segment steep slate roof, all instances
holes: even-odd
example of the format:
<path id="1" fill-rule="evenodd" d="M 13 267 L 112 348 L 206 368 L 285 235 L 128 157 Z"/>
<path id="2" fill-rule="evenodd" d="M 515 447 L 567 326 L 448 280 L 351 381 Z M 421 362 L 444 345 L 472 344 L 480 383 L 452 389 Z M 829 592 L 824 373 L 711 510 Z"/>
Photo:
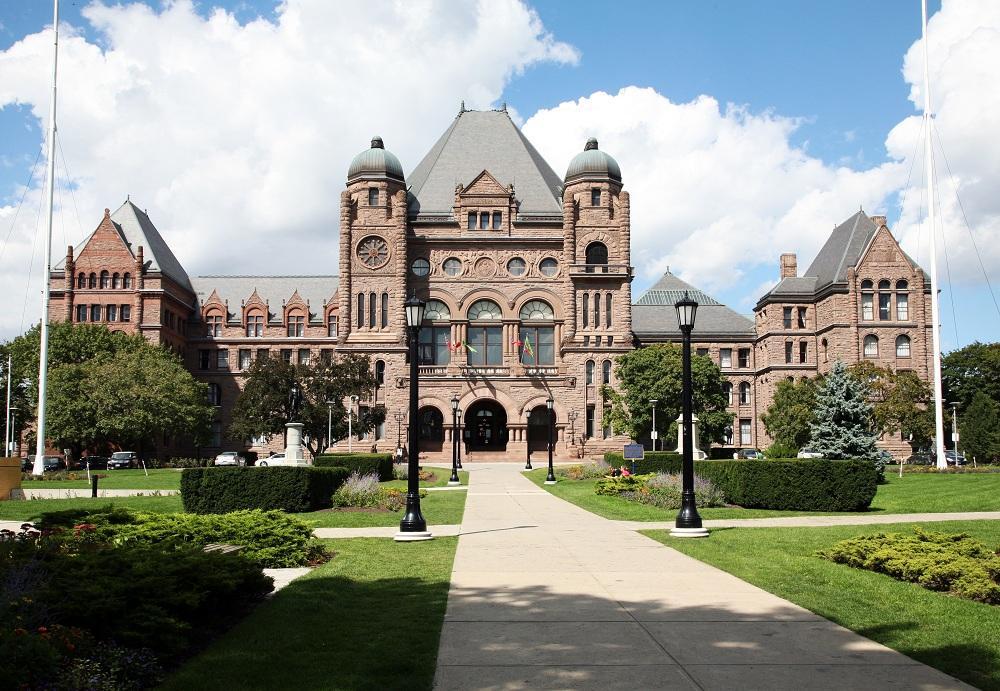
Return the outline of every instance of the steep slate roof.
<path id="1" fill-rule="evenodd" d="M 674 304 L 687 292 L 690 297 L 699 303 L 693 336 L 696 341 L 705 336 L 718 337 L 722 336 L 751 337 L 755 334 L 754 321 L 737 313 L 710 296 L 667 271 L 664 276 L 632 305 L 632 331 L 640 338 L 661 338 L 678 339 L 682 336 L 678 327 Z"/>
<path id="2" fill-rule="evenodd" d="M 337 290 L 339 283 L 339 276 L 231 276 L 207 275 L 195 277 L 192 281 L 199 305 L 209 298 L 213 290 L 217 291 L 221 300 L 227 303 L 229 314 L 240 319 L 242 305 L 256 290 L 261 299 L 268 303 L 269 311 L 274 318 L 281 319 L 283 302 L 289 300 L 297 289 L 302 300 L 308 301 L 311 321 L 322 321 L 322 316 L 324 301 L 330 300 Z M 196 309 L 195 319 L 200 319 L 200 310 Z"/>
<path id="3" fill-rule="evenodd" d="M 128 199 L 122 206 L 110 215 L 111 219 L 123 240 L 134 257 L 138 247 L 142 245 L 146 269 L 151 272 L 160 272 L 172 279 L 182 286 L 191 289 L 192 285 L 186 272 L 145 212 L 137 207 Z M 82 243 L 75 248 L 74 255 L 77 257 L 93 236 L 92 232 Z M 66 259 L 62 259 L 52 270 L 58 270 L 64 267 Z"/>
<path id="4" fill-rule="evenodd" d="M 495 111 L 467 111 L 463 110 L 407 178 L 410 193 L 409 216 L 421 214 L 451 214 L 454 204 L 456 184 L 467 185 L 484 170 L 488 171 L 504 186 L 515 184 L 515 197 L 520 203 L 519 214 L 562 215 L 562 180 L 514 124 L 505 110 Z"/>

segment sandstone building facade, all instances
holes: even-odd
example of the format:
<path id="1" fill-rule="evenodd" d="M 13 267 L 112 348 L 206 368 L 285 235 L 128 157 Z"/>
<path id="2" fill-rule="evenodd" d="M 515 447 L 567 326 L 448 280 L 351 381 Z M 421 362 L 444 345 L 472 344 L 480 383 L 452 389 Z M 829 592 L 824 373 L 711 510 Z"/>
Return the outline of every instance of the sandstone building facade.
<path id="1" fill-rule="evenodd" d="M 559 177 L 515 126 L 505 111 L 463 111 L 407 177 L 400 162 L 377 137 L 351 162 L 340 198 L 339 276 L 189 276 L 146 214 L 130 201 L 103 218 L 97 229 L 50 274 L 52 319 L 104 323 L 114 329 L 139 333 L 180 353 L 193 375 L 206 382 L 218 413 L 208 454 L 227 449 L 279 450 L 282 439 L 227 440 L 225 432 L 247 368 L 257 357 L 281 357 L 297 363 L 354 351 L 371 357 L 378 384 L 373 391 L 359 392 L 359 406 L 385 406 L 386 423 L 358 444 L 391 449 L 405 432 L 408 389 L 404 301 L 412 292 L 428 302 L 420 340 L 420 428 L 423 452 L 449 456 L 452 430 L 451 398 L 458 396 L 463 413 L 461 437 L 467 459 L 524 458 L 530 451 L 544 451 L 548 434 L 546 398 L 553 398 L 558 456 L 599 455 L 630 441 L 605 423 L 601 384 L 615 384 L 613 358 L 645 344 L 680 340 L 673 305 L 686 290 L 700 303 L 693 347 L 719 364 L 728 380 L 733 424 L 725 445 L 763 447 L 769 443 L 760 420 L 781 378 L 822 374 L 839 358 L 852 363 L 863 357 L 928 376 L 929 280 L 901 250 L 881 218 L 858 213 L 835 230 L 809 269 L 798 277 L 793 254 L 781 256 L 781 282 L 758 302 L 753 319 L 739 314 L 669 272 L 633 302 L 629 199 L 618 164 L 591 139 Z M 191 453 L 179 440 L 163 439 L 160 455 Z"/>

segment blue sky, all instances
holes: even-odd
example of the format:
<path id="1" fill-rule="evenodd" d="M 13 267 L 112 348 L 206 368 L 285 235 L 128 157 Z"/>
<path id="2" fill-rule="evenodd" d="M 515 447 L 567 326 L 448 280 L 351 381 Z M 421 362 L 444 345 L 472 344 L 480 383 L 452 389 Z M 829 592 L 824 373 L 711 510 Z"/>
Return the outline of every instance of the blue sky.
<path id="1" fill-rule="evenodd" d="M 863 175 L 872 170 L 902 186 L 885 146 L 891 132 L 916 112 L 903 71 L 904 57 L 920 36 L 919 2 L 915 0 L 816 2 L 685 2 L 619 3 L 542 0 L 530 4 L 548 35 L 575 48 L 577 58 L 509 59 L 492 103 L 507 102 L 526 123 L 526 130 L 559 173 L 564 163 L 535 138 L 544 128 L 534 114 L 602 92 L 615 96 L 625 87 L 648 87 L 671 104 L 690 104 L 703 94 L 714 98 L 722 112 L 728 103 L 746 107 L 751 115 L 788 123 L 787 146 L 800 150 L 811 164 L 822 165 L 831 181 L 842 167 Z M 786 236 L 774 238 L 765 259 L 743 262 L 733 280 L 713 282 L 709 266 L 694 274 L 720 299 L 742 312 L 749 312 L 764 286 L 777 275 L 777 250 L 798 250 L 800 270 L 807 266 L 823 236 L 864 202 L 849 183 L 807 232 L 815 237 L 797 247 L 783 247 Z M 942 270 L 944 342 L 946 350 L 976 340 L 1000 340 L 1000 319 L 968 250 L 955 245 L 956 271 L 961 277 L 950 294 Z M 10 96 L 0 99 L 0 206 L 14 204 L 40 145 L 39 125 L 28 106 L 18 106 Z M 50 9 L 45 2 L 17 0 L 0 5 L 0 52 L 51 22 Z M 243 24 L 259 17 L 274 21 L 276 2 L 234 2 L 201 0 L 195 9 L 204 18 L 221 6 Z M 119 40 L 81 14 L 88 2 L 63 2 L 62 20 L 80 30 L 87 43 L 107 48 Z M 880 183 L 882 208 L 866 208 L 870 213 L 887 212 L 892 227 L 900 214 L 897 193 L 889 183 Z M 418 140 L 413 151 L 425 150 L 448 123 L 436 122 L 410 136 Z M 968 145 L 959 132 L 941 130 L 946 144 L 956 141 L 958 169 Z M 457 107 L 456 91 L 440 86 L 426 96 Z M 973 203 L 972 221 L 994 228 L 996 207 L 987 207 L 977 216 Z M 684 254 L 663 248 L 663 261 L 683 272 Z M 652 264 L 633 285 L 637 294 L 657 276 Z M 900 127 L 897 148 L 909 153 L 916 138 Z M 94 210 L 81 210 L 84 220 L 71 219 L 69 228 L 93 226 Z M 71 170 L 87 155 L 80 146 L 66 153 Z M 623 166 L 626 183 L 646 173 Z M 998 276 L 992 255 L 983 258 L 996 283 Z M 918 160 L 910 185 L 920 184 Z M 951 312 L 952 301 L 957 305 L 957 332 Z M 941 8 L 938 0 L 929 3 L 932 15 Z M 789 218 L 784 209 L 766 218 Z M 410 170 L 415 164 L 412 153 L 403 165 Z M 70 242 L 80 232 L 68 231 Z M 148 2 L 159 11 L 162 3 Z M 118 204 L 117 197 L 102 204 Z"/>

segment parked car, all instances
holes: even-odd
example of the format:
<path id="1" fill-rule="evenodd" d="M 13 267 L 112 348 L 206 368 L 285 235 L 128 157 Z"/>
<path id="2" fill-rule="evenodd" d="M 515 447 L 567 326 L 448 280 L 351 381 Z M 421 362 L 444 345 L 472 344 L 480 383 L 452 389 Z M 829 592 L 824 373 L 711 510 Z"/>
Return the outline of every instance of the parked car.
<path id="1" fill-rule="evenodd" d="M 240 452 L 234 451 L 226 451 L 217 455 L 214 460 L 214 465 L 219 466 L 242 466 L 246 465 L 246 460 Z"/>
<path id="2" fill-rule="evenodd" d="M 956 465 L 960 466 L 966 464 L 966 458 L 962 453 L 951 450 L 945 450 L 945 458 L 947 465 Z"/>
<path id="3" fill-rule="evenodd" d="M 906 459 L 906 464 L 927 465 L 936 465 L 936 453 L 932 450 L 920 450 Z M 947 465 L 965 465 L 966 461 L 966 457 L 961 453 L 957 453 L 953 450 L 945 450 L 945 460 Z"/>
<path id="4" fill-rule="evenodd" d="M 804 459 L 823 458 L 823 454 L 809 447 L 805 447 L 800 449 L 797 455 L 797 458 Z"/>
<path id="5" fill-rule="evenodd" d="M 112 453 L 107 465 L 107 469 L 126 469 L 138 467 L 139 463 L 138 454 L 132 451 L 122 451 Z"/>
<path id="6" fill-rule="evenodd" d="M 43 459 L 43 468 L 44 472 L 50 472 L 65 469 L 65 461 L 59 456 L 45 456 Z M 32 454 L 22 460 L 22 472 L 33 472 L 36 455 Z"/>
<path id="7" fill-rule="evenodd" d="M 278 453 L 266 458 L 258 459 L 256 465 L 265 467 L 268 466 L 285 466 L 298 465 L 294 461 L 287 460 L 284 453 Z"/>
<path id="8" fill-rule="evenodd" d="M 763 454 L 759 450 L 751 448 L 744 448 L 738 450 L 733 456 L 734 459 L 748 460 L 751 459 L 760 459 L 764 458 Z"/>
<path id="9" fill-rule="evenodd" d="M 81 469 L 100 470 L 107 470 L 109 461 L 108 457 L 98 456 L 88 456 L 80 459 L 80 465 Z"/>

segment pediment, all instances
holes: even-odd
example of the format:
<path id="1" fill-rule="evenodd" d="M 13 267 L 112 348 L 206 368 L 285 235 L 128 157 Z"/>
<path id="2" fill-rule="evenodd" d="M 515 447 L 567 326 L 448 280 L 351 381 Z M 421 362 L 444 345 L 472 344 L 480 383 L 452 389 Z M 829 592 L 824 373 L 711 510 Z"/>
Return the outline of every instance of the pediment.
<path id="1" fill-rule="evenodd" d="M 92 254 L 95 262 L 99 264 L 107 264 L 109 256 L 117 255 L 123 260 L 134 261 L 134 254 L 123 238 L 119 230 L 110 216 L 109 210 L 105 208 L 105 214 L 99 225 L 87 240 L 83 248 L 78 251 L 76 258 L 77 264 L 87 263 Z"/>
<path id="2" fill-rule="evenodd" d="M 513 189 L 505 187 L 490 174 L 486 169 L 479 174 L 461 192 L 462 196 L 509 196 L 513 193 Z"/>
<path id="3" fill-rule="evenodd" d="M 911 269 L 910 264 L 887 226 L 882 225 L 878 230 L 861 256 L 857 264 L 859 269 L 863 266 L 876 264 L 881 265 L 903 265 Z"/>

